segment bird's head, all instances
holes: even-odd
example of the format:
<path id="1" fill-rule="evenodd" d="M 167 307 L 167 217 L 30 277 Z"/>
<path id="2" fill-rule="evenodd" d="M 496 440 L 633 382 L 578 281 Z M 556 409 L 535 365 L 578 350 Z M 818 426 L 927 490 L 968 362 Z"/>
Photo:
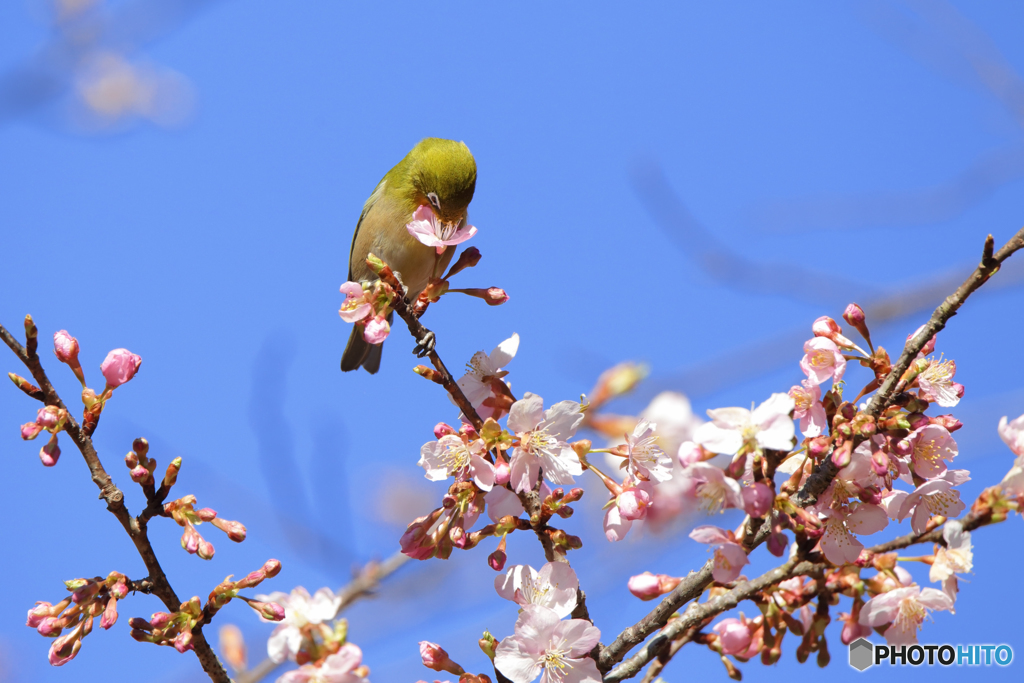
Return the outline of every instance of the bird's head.
<path id="1" fill-rule="evenodd" d="M 476 163 L 468 147 L 462 142 L 436 138 L 426 138 L 416 145 L 408 155 L 409 166 L 408 170 L 411 187 L 416 205 L 429 204 L 439 218 L 446 223 L 458 223 L 466 218 L 468 206 L 473 197 L 476 179 Z"/>

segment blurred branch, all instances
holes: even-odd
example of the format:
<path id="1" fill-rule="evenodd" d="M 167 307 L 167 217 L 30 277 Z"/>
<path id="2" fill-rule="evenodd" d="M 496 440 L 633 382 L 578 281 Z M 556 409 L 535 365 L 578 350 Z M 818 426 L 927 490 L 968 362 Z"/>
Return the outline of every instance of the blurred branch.
<path id="1" fill-rule="evenodd" d="M 23 346 L 12 336 L 4 326 L 0 324 L 0 337 L 30 371 L 44 395 L 46 404 L 67 412 L 67 419 L 64 429 L 80 451 L 89 469 L 92 479 L 100 490 L 100 497 L 106 502 L 107 508 L 118 520 L 133 542 L 148 571 L 148 580 L 151 592 L 159 598 L 170 612 L 179 612 L 182 604 L 171 585 L 158 560 L 148 537 L 147 517 L 133 518 L 123 501 L 123 493 L 114 483 L 102 465 L 91 438 L 80 426 L 57 393 L 41 365 L 36 346 L 36 330 L 30 316 L 26 316 L 27 345 Z M 217 683 L 230 683 L 230 678 L 218 660 L 202 631 L 203 624 L 199 623 L 192 631 L 192 644 L 202 666 L 211 679 Z"/>
<path id="2" fill-rule="evenodd" d="M 341 601 L 339 608 L 335 615 L 335 619 L 346 609 L 361 598 L 372 596 L 379 583 L 396 571 L 411 558 L 400 552 L 397 552 L 382 562 L 370 562 L 361 569 L 353 580 L 338 591 Z M 256 683 L 272 673 L 280 665 L 267 657 L 254 667 L 244 672 L 240 672 L 236 678 L 236 683 Z"/>

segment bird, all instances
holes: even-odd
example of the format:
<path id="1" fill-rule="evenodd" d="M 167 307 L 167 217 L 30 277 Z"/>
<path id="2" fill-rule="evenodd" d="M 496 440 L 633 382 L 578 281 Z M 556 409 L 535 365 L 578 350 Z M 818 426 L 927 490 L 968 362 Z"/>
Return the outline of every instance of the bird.
<path id="1" fill-rule="evenodd" d="M 433 277 L 441 277 L 457 249 L 454 245 L 445 246 L 442 252 L 417 240 L 406 228 L 420 206 L 429 206 L 441 224 L 453 229 L 465 224 L 468 219 L 468 207 L 474 195 L 477 172 L 475 160 L 466 143 L 440 138 L 424 138 L 382 178 L 364 205 L 354 232 L 349 259 L 349 282 L 369 282 L 377 278 L 364 261 L 371 252 L 390 266 L 407 290 L 408 301 L 412 303 Z M 372 345 L 364 340 L 360 326 L 353 329 L 341 359 L 341 370 L 346 372 L 362 368 L 374 375 L 381 365 L 382 344 Z"/>

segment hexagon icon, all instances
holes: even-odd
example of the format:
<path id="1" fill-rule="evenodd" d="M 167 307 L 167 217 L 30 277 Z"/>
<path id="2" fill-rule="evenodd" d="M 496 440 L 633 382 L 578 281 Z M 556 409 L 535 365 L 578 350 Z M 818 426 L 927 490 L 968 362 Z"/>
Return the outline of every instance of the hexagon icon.
<path id="1" fill-rule="evenodd" d="M 864 638 L 860 638 L 850 644 L 849 649 L 849 664 L 859 671 L 863 671 L 873 665 L 873 644 Z"/>

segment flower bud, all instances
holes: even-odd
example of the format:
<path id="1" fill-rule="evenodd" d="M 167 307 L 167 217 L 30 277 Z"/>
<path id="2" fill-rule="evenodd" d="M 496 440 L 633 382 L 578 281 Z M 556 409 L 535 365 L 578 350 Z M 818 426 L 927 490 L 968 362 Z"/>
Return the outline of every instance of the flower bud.
<path id="1" fill-rule="evenodd" d="M 501 487 L 505 486 L 510 480 L 510 464 L 505 460 L 499 458 L 497 463 L 495 465 L 495 485 Z"/>
<path id="2" fill-rule="evenodd" d="M 115 388 L 131 380 L 139 370 L 142 360 L 140 356 L 132 353 L 126 349 L 121 348 L 110 351 L 101 365 L 101 371 L 109 387 Z"/>
<path id="3" fill-rule="evenodd" d="M 600 375 L 592 392 L 591 405 L 595 408 L 602 405 L 610 400 L 629 392 L 649 374 L 649 368 L 645 365 L 627 361 L 619 364 L 605 371 Z"/>
<path id="4" fill-rule="evenodd" d="M 654 599 L 671 591 L 680 583 L 682 579 L 660 574 L 656 575 L 646 571 L 641 574 L 633 576 L 627 582 L 628 590 L 636 597 L 645 601 Z"/>
<path id="5" fill-rule="evenodd" d="M 143 465 L 138 465 L 130 471 L 130 478 L 137 483 L 142 483 L 150 476 L 150 472 Z"/>
<path id="6" fill-rule="evenodd" d="M 54 352 L 58 359 L 63 363 L 71 365 L 78 365 L 78 357 L 80 349 L 77 339 L 73 337 L 65 330 L 60 330 L 54 334 Z"/>
<path id="7" fill-rule="evenodd" d="M 149 623 L 152 629 L 164 629 L 172 620 L 174 615 L 166 612 L 158 612 L 152 614 Z M 135 626 L 130 623 L 134 628 Z"/>
<path id="8" fill-rule="evenodd" d="M 920 353 L 926 356 L 934 352 L 937 336 L 937 334 L 931 337 L 925 344 Z M 915 337 L 925 329 L 926 325 L 922 325 L 906 338 L 908 343 Z"/>
<path id="9" fill-rule="evenodd" d="M 133 451 L 141 458 L 147 455 L 149 447 L 148 440 L 142 437 L 140 437 L 133 440 L 133 445 L 132 443 Z"/>
<path id="10" fill-rule="evenodd" d="M 53 434 L 46 445 L 41 448 L 39 455 L 42 464 L 46 467 L 51 467 L 56 465 L 61 453 L 58 442 L 57 434 Z"/>
<path id="11" fill-rule="evenodd" d="M 274 578 L 281 570 L 281 562 L 275 559 L 270 559 L 263 565 L 262 570 L 266 578 Z"/>
<path id="12" fill-rule="evenodd" d="M 48 654 L 48 660 L 51 665 L 56 666 L 61 666 L 71 660 L 77 655 L 81 648 L 81 639 L 79 629 L 76 629 L 68 634 L 58 638 L 52 644 Z"/>
<path id="13" fill-rule="evenodd" d="M 503 571 L 507 558 L 506 552 L 500 548 L 492 552 L 488 557 L 488 564 L 494 571 Z"/>
<path id="14" fill-rule="evenodd" d="M 943 427 L 951 433 L 959 429 L 963 426 L 962 422 L 951 415 L 943 415 L 930 418 L 930 423 L 939 425 Z"/>
<path id="15" fill-rule="evenodd" d="M 128 593 L 128 586 L 122 581 L 117 581 L 109 590 L 111 596 L 119 600 L 125 598 Z"/>
<path id="16" fill-rule="evenodd" d="M 842 335 L 842 329 L 831 317 L 823 316 L 815 320 L 812 326 L 812 331 L 815 336 L 831 339 L 837 335 Z"/>
<path id="17" fill-rule="evenodd" d="M 768 549 L 771 554 L 777 557 L 781 557 L 785 554 L 788 544 L 788 540 L 785 534 L 780 531 L 774 531 L 768 538 L 766 543 Z"/>
<path id="18" fill-rule="evenodd" d="M 112 597 L 107 602 L 101 620 L 100 625 L 104 630 L 111 628 L 116 622 L 118 617 L 117 604 L 117 599 Z"/>
<path id="19" fill-rule="evenodd" d="M 486 630 L 478 641 L 478 645 L 485 655 L 492 661 L 494 660 L 496 648 L 498 644 L 497 639 Z"/>
<path id="20" fill-rule="evenodd" d="M 247 602 L 260 616 L 268 621 L 277 622 L 281 621 L 286 617 L 284 608 L 279 604 L 275 602 L 263 602 L 252 600 Z"/>
<path id="21" fill-rule="evenodd" d="M 478 264 L 482 256 L 481 252 L 475 247 L 470 247 L 463 250 L 460 254 L 456 262 L 450 269 L 444 279 L 447 279 L 467 268 L 474 267 Z"/>
<path id="22" fill-rule="evenodd" d="M 43 399 L 43 395 L 40 389 L 24 378 L 12 372 L 8 372 L 8 376 L 16 386 L 20 389 L 27 395 L 33 398 Z"/>
<path id="23" fill-rule="evenodd" d="M 807 444 L 808 454 L 816 460 L 821 459 L 828 451 L 831 446 L 831 438 L 827 436 L 819 436 L 809 440 Z"/>
<path id="24" fill-rule="evenodd" d="M 200 536 L 196 553 L 201 559 L 208 560 L 214 556 L 215 550 L 213 545 Z"/>
<path id="25" fill-rule="evenodd" d="M 742 488 L 741 492 L 743 501 L 743 505 L 745 512 L 753 518 L 759 518 L 764 516 L 771 508 L 774 502 L 774 493 L 770 487 L 760 481 L 753 484 Z"/>
<path id="26" fill-rule="evenodd" d="M 212 524 L 226 533 L 231 541 L 240 543 L 246 539 L 246 527 L 240 522 L 216 518 L 212 520 Z"/>
<path id="27" fill-rule="evenodd" d="M 846 308 L 843 315 L 844 320 L 849 324 L 871 345 L 870 334 L 866 324 L 865 315 L 863 310 L 857 303 L 851 303 Z"/>
<path id="28" fill-rule="evenodd" d="M 21 426 L 21 438 L 24 440 L 32 440 L 36 438 L 41 431 L 43 431 L 43 427 L 35 422 L 26 423 Z"/>
<path id="29" fill-rule="evenodd" d="M 40 620 L 36 627 L 37 632 L 44 637 L 56 637 L 60 635 L 63 629 L 63 623 L 60 618 L 53 616 L 46 616 Z"/>
<path id="30" fill-rule="evenodd" d="M 231 667 L 237 672 L 245 671 L 247 667 L 247 651 L 242 632 L 238 627 L 232 624 L 226 624 L 219 629 L 219 648 L 222 655 Z"/>
<path id="31" fill-rule="evenodd" d="M 464 673 L 464 669 L 459 665 L 451 660 L 447 652 L 437 644 L 422 640 L 419 644 L 420 652 L 423 665 L 429 669 L 439 672 L 444 671 L 457 675 Z"/>
<path id="32" fill-rule="evenodd" d="M 749 647 L 751 640 L 751 633 L 748 625 L 739 619 L 727 618 L 712 628 L 718 636 L 723 655 L 734 655 L 742 653 Z"/>
<path id="33" fill-rule="evenodd" d="M 51 617 L 53 605 L 51 603 L 39 601 L 34 607 L 28 610 L 26 626 L 33 628 L 37 628 L 44 618 Z"/>
<path id="34" fill-rule="evenodd" d="M 191 630 L 186 629 L 179 633 L 173 640 L 173 645 L 179 653 L 183 653 L 193 648 L 192 642 L 193 638 Z"/>

